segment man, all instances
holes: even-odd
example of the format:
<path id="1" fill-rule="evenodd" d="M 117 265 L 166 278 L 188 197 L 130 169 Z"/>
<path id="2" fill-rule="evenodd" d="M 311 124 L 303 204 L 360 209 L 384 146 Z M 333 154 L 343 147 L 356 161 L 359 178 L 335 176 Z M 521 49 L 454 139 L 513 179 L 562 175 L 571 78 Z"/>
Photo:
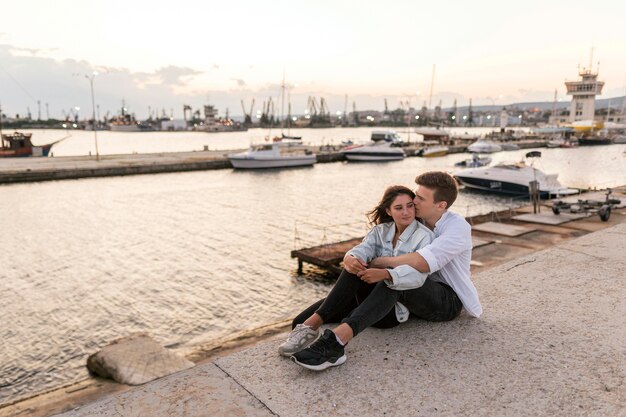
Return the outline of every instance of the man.
<path id="1" fill-rule="evenodd" d="M 483 313 L 477 292 L 470 278 L 470 265 L 472 245 L 471 227 L 463 217 L 448 210 L 456 199 L 458 192 L 457 183 L 451 175 L 444 172 L 428 172 L 418 176 L 415 180 L 418 186 L 414 200 L 416 215 L 435 234 L 432 243 L 414 252 L 394 257 L 379 257 L 371 261 L 369 265 L 358 265 L 364 261 L 347 256 L 344 260 L 344 266 L 347 271 L 355 274 L 368 283 L 381 281 L 371 275 L 382 268 L 395 268 L 405 264 L 420 272 L 430 274 L 420 287 L 399 292 L 384 286 L 377 286 L 377 291 L 394 293 L 398 302 L 405 306 L 412 315 L 428 321 L 448 321 L 456 318 L 464 307 L 471 316 L 478 317 Z M 345 363 L 344 347 L 354 336 L 349 326 L 340 327 L 333 333 L 327 330 L 323 336 L 305 349 L 293 355 L 294 361 L 302 366 L 316 370 Z"/>
<path id="2" fill-rule="evenodd" d="M 444 172 L 426 172 L 415 179 L 418 186 L 415 199 L 416 215 L 434 233 L 435 237 L 432 243 L 414 253 L 393 257 L 377 258 L 370 263 L 369 268 L 394 267 L 404 264 L 410 265 L 418 271 L 431 274 L 422 287 L 410 291 L 412 300 L 423 305 L 416 305 L 412 302 L 415 312 L 407 305 L 413 314 L 427 318 L 443 318 L 446 312 L 452 313 L 455 308 L 451 303 L 457 296 L 470 316 L 479 317 L 483 312 L 476 289 L 470 278 L 470 266 L 472 246 L 471 227 L 463 217 L 453 212 L 448 211 L 456 199 L 458 192 L 456 180 L 449 174 Z M 455 295 L 448 298 L 450 288 Z"/>

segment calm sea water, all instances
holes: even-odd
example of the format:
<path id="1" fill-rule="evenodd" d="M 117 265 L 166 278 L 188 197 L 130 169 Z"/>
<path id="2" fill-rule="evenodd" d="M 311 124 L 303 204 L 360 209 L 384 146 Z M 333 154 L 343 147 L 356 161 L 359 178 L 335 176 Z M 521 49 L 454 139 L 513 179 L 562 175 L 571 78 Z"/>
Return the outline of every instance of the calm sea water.
<path id="1" fill-rule="evenodd" d="M 327 292 L 331 284 L 322 271 L 309 267 L 298 277 L 296 261 L 289 257 L 291 249 L 365 235 L 366 226 L 364 213 L 376 203 L 386 186 L 393 184 L 412 186 L 416 174 L 435 169 L 451 170 L 454 163 L 469 156 L 461 154 L 432 159 L 410 158 L 400 162 L 352 164 L 344 163 L 319 164 L 311 168 L 258 172 L 224 170 L 79 180 L 0 186 L 0 374 L 0 403 L 87 377 L 85 357 L 115 338 L 142 330 L 150 333 L 161 343 L 184 351 L 206 341 L 290 317 Z M 626 184 L 625 144 L 594 148 L 544 149 L 540 167 L 547 172 L 559 172 L 562 184 L 579 187 L 602 187 Z M 262 141 L 267 132 L 256 130 L 239 133 L 126 133 L 99 132 L 100 153 L 154 152 L 199 150 L 206 144 L 212 149 L 242 148 L 253 142 Z M 514 204 L 510 199 L 463 192 L 452 209 L 466 216 L 507 208 Z M 336 143 L 347 138 L 366 141 L 371 129 L 325 129 L 294 132 L 314 144 Z M 54 149 L 55 156 L 87 154 L 93 142 L 93 132 L 78 132 Z M 526 151 L 495 153 L 494 161 L 519 160 Z M 42 143 L 61 135 L 58 131 L 35 132 L 34 143 Z"/>

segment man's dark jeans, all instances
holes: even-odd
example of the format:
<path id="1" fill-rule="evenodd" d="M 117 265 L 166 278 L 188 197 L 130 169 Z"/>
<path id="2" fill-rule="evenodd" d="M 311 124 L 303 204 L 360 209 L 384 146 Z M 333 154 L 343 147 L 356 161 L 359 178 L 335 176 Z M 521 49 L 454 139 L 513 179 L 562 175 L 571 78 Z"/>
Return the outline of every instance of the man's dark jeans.
<path id="1" fill-rule="evenodd" d="M 390 328 L 398 325 L 394 306 L 398 301 L 405 305 L 413 316 L 430 321 L 446 321 L 451 320 L 458 316 L 462 308 L 462 304 L 458 297 L 448 285 L 427 278 L 422 287 L 410 290 L 400 291 L 389 289 L 385 283 L 368 284 L 355 275 L 343 270 L 334 286 L 326 298 L 318 301 L 299 314 L 292 322 L 292 328 L 303 322 L 314 313 L 318 313 L 325 323 L 347 323 L 352 329 L 355 336 L 369 326 L 380 328 Z"/>

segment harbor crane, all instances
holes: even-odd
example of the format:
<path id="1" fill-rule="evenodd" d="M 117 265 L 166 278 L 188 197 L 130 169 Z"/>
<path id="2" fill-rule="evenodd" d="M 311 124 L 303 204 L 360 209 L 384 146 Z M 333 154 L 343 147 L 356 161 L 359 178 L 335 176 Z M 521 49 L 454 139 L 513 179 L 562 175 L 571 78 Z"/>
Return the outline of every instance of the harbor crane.
<path id="1" fill-rule="evenodd" d="M 241 101 L 241 105 L 244 116 L 244 124 L 249 125 L 253 124 L 252 117 L 253 111 L 255 103 L 255 99 L 253 98 L 252 98 L 249 112 L 246 112 L 246 111 L 243 99 Z"/>
<path id="2" fill-rule="evenodd" d="M 323 117 L 330 117 L 330 112 L 328 108 L 327 104 L 324 98 L 322 96 L 320 99 L 320 116 Z"/>
<path id="3" fill-rule="evenodd" d="M 311 116 L 317 116 L 318 112 L 318 107 L 317 102 L 315 97 L 309 95 L 307 103 L 307 107 Z"/>
<path id="4" fill-rule="evenodd" d="M 184 121 L 187 122 L 187 112 L 189 112 L 190 117 L 192 112 L 192 107 L 188 105 L 184 104 L 183 107 L 183 113 Z"/>

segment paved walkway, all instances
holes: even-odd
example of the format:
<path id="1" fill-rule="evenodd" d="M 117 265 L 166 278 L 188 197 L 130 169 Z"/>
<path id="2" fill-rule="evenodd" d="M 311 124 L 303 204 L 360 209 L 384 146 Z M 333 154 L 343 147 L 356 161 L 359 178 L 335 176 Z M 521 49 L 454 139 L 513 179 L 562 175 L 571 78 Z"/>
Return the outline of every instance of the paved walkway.
<path id="1" fill-rule="evenodd" d="M 485 313 L 479 320 L 465 315 L 449 323 L 430 323 L 414 320 L 393 330 L 367 329 L 347 347 L 348 360 L 344 365 L 319 373 L 306 370 L 277 355 L 276 350 L 284 335 L 269 340 L 254 347 L 122 393 L 115 394 L 61 415 L 65 417 L 95 416 L 461 416 L 626 416 L 626 222 L 515 260 L 476 275 L 474 280 L 480 292 Z"/>

